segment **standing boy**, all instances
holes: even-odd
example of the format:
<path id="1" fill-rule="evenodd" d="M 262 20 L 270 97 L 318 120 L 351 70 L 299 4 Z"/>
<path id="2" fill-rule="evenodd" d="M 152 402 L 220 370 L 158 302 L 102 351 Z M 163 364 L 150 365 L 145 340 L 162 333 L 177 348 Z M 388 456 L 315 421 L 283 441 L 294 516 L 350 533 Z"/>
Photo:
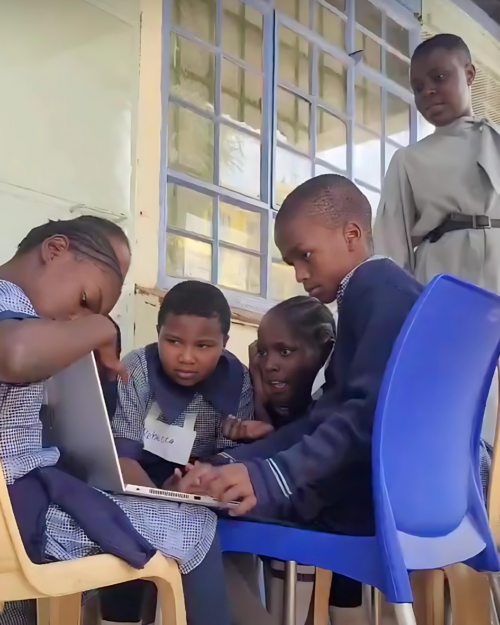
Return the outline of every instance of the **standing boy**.
<path id="1" fill-rule="evenodd" d="M 417 109 L 428 122 L 436 127 L 435 132 L 421 141 L 396 152 L 389 167 L 374 229 L 375 250 L 392 258 L 425 285 L 437 275 L 443 273 L 455 275 L 500 294 L 500 130 L 487 120 L 475 118 L 472 111 L 471 86 L 476 75 L 468 47 L 461 38 L 450 34 L 441 34 L 420 44 L 415 51 L 411 63 L 411 82 Z M 495 407 L 487 412 L 484 432 L 488 441 L 492 443 L 496 413 L 496 400 L 492 397 Z"/>

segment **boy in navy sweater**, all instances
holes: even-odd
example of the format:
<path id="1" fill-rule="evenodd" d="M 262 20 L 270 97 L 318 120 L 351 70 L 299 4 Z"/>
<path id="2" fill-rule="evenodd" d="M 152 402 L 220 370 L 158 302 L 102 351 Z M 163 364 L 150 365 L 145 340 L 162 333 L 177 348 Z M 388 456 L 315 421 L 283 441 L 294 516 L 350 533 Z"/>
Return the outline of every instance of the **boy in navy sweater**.
<path id="1" fill-rule="evenodd" d="M 371 210 L 367 199 L 351 181 L 341 176 L 329 174 L 309 180 L 298 187 L 288 196 L 277 215 L 275 237 L 284 260 L 295 268 L 296 278 L 310 295 L 325 303 L 337 301 L 339 318 L 336 347 L 326 372 L 323 394 L 313 407 L 309 418 L 296 421 L 246 448 L 243 459 L 225 466 L 200 465 L 188 473 L 180 487 L 189 492 L 202 490 L 224 501 L 242 500 L 232 514 L 241 515 L 250 512 L 261 517 L 287 520 L 326 531 L 356 535 L 372 535 L 374 531 L 371 473 L 371 443 L 374 414 L 385 369 L 395 341 L 408 314 L 422 291 L 420 284 L 388 258 L 372 256 Z"/>

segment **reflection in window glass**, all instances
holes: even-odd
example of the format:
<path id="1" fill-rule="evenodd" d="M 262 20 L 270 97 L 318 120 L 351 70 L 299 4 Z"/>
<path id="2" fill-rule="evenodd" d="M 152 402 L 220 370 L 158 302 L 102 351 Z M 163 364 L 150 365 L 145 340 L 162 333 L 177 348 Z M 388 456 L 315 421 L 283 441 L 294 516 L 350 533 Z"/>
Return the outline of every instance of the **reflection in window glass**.
<path id="1" fill-rule="evenodd" d="M 220 182 L 221 186 L 239 191 L 244 194 L 253 197 L 260 197 L 260 176 L 261 148 L 260 139 L 238 131 L 221 123 L 220 130 Z"/>
<path id="2" fill-rule="evenodd" d="M 211 182 L 213 181 L 214 128 L 213 123 L 209 120 L 173 103 L 169 103 L 168 142 L 168 159 L 169 167 Z"/>
<path id="3" fill-rule="evenodd" d="M 249 254 L 221 246 L 219 258 L 219 284 L 225 287 L 257 294 L 260 293 L 260 258 Z"/>
<path id="4" fill-rule="evenodd" d="M 222 80 L 221 113 L 229 118 L 234 122 L 238 122 L 255 131 L 261 130 L 261 114 L 262 80 L 261 76 L 247 71 L 226 59 L 222 59 Z"/>
<path id="5" fill-rule="evenodd" d="M 303 25 L 309 27 L 309 4 L 308 0 L 275 0 L 275 9 L 291 17 Z"/>
<path id="6" fill-rule="evenodd" d="M 250 6 L 245 4 L 239 0 L 223 0 L 222 46 L 223 50 L 236 57 L 243 60 L 258 69 L 262 69 L 262 55 L 263 27 L 262 14 L 257 10 Z"/>
<path id="7" fill-rule="evenodd" d="M 309 45 L 308 41 L 297 35 L 292 31 L 281 25 L 279 31 L 279 80 L 286 82 L 306 92 L 310 92 L 310 81 L 309 70 L 310 62 Z"/>
<path id="8" fill-rule="evenodd" d="M 346 69 L 341 62 L 334 57 L 324 52 L 320 52 L 319 57 L 318 75 L 319 85 L 319 96 L 324 102 L 340 111 L 345 111 L 346 105 Z"/>
<path id="9" fill-rule="evenodd" d="M 317 4 L 316 15 L 316 30 L 318 34 L 331 43 L 342 49 L 345 49 L 345 21 L 335 13 L 322 5 Z"/>
<path id="10" fill-rule="evenodd" d="M 357 127 L 354 133 L 354 177 L 359 180 L 377 188 L 381 188 L 381 142 L 379 138 Z"/>
<path id="11" fill-rule="evenodd" d="M 281 262 L 273 261 L 271 269 L 271 298 L 277 301 L 282 301 L 298 295 L 307 295 L 302 285 L 296 282 L 295 277 L 295 272 L 293 268 Z"/>
<path id="12" fill-rule="evenodd" d="M 198 279 L 210 282 L 212 278 L 211 264 L 212 262 L 212 248 L 211 244 L 184 237 L 171 233 L 167 233 L 167 251 L 166 270 L 168 275 L 181 278 L 189 278 Z"/>
<path id="13" fill-rule="evenodd" d="M 356 22 L 374 34 L 380 37 L 382 34 L 382 15 L 380 10 L 368 0 L 355 0 L 355 16 Z"/>
<path id="14" fill-rule="evenodd" d="M 387 92 L 386 128 L 386 136 L 392 140 L 403 146 L 409 145 L 410 140 L 410 105 L 406 102 L 391 93 Z"/>
<path id="15" fill-rule="evenodd" d="M 305 153 L 309 153 L 310 123 L 310 104 L 305 100 L 281 88 L 278 88 L 277 107 L 277 118 L 278 140 L 292 146 Z"/>
<path id="16" fill-rule="evenodd" d="M 395 55 L 387 51 L 386 52 L 386 73 L 389 78 L 408 90 L 410 88 L 409 75 L 410 67 L 409 63 Z"/>
<path id="17" fill-rule="evenodd" d="M 170 93 L 175 95 L 203 109 L 213 109 L 215 89 L 215 55 L 203 47 L 173 33 L 171 33 Z"/>
<path id="18" fill-rule="evenodd" d="M 311 162 L 306 158 L 295 154 L 283 148 L 277 147 L 276 152 L 275 183 L 275 199 L 277 204 L 281 204 L 289 193 L 300 184 L 311 177 L 312 171 Z"/>
<path id="19" fill-rule="evenodd" d="M 219 236 L 221 240 L 238 246 L 247 248 L 259 252 L 260 250 L 260 230 L 261 216 L 259 212 L 246 210 L 226 203 L 220 202 L 219 210 L 220 222 Z"/>
<path id="20" fill-rule="evenodd" d="M 381 105 L 381 87 L 356 73 L 355 86 L 355 122 L 363 125 L 377 133 L 381 133 L 382 108 Z"/>
<path id="21" fill-rule="evenodd" d="M 408 30 L 392 19 L 387 15 L 386 22 L 386 39 L 389 45 L 390 45 L 403 54 L 408 57 L 410 56 L 409 51 L 409 34 Z"/>
<path id="22" fill-rule="evenodd" d="M 370 204 L 372 211 L 372 223 L 374 222 L 380 201 L 381 197 L 379 193 L 373 191 L 359 184 L 360 189 L 367 198 Z"/>
<path id="23" fill-rule="evenodd" d="M 344 122 L 318 107 L 317 122 L 317 148 L 316 157 L 321 159 L 341 170 L 347 170 L 347 154 L 346 150 L 347 144 L 347 130 Z"/>
<path id="24" fill-rule="evenodd" d="M 363 50 L 363 60 L 366 65 L 378 71 L 381 71 L 381 59 L 382 49 L 380 45 L 367 35 L 356 29 L 355 34 L 355 51 Z"/>
<path id="25" fill-rule="evenodd" d="M 191 32 L 201 39 L 215 44 L 216 14 L 216 0 L 173 0 L 172 7 L 172 20 L 173 24 L 181 27 L 186 30 Z"/>
<path id="26" fill-rule="evenodd" d="M 212 197 L 199 193 L 188 188 L 171 183 L 167 183 L 167 225 L 175 227 L 208 237 L 212 237 L 213 202 Z"/>

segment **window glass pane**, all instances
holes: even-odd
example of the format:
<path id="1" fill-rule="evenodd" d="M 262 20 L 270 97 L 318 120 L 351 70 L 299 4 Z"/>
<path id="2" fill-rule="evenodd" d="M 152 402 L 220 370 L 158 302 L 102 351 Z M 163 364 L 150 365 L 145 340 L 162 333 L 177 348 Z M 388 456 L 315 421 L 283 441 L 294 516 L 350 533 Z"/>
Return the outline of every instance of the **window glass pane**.
<path id="1" fill-rule="evenodd" d="M 345 12 L 345 0 L 325 0 L 327 4 L 331 5 L 333 7 L 337 8 L 340 12 Z"/>
<path id="2" fill-rule="evenodd" d="M 374 34 L 380 37 L 382 33 L 382 15 L 380 10 L 370 2 L 367 0 L 355 0 L 355 18 L 357 23 L 361 25 Z"/>
<path id="3" fill-rule="evenodd" d="M 322 5 L 318 4 L 316 12 L 316 31 L 325 39 L 335 45 L 345 50 L 345 21 L 332 11 Z"/>
<path id="4" fill-rule="evenodd" d="M 235 122 L 241 122 L 252 130 L 259 131 L 261 127 L 262 76 L 247 71 L 226 59 L 222 59 L 222 82 L 221 113 Z"/>
<path id="5" fill-rule="evenodd" d="M 310 104 L 302 98 L 298 97 L 283 89 L 278 88 L 278 98 L 277 125 L 278 133 L 277 137 L 279 141 L 286 143 L 305 153 L 309 153 L 310 123 Z"/>
<path id="6" fill-rule="evenodd" d="M 363 50 L 363 60 L 366 65 L 378 71 L 381 71 L 381 56 L 382 50 L 381 46 L 370 37 L 358 30 L 355 30 L 355 51 Z"/>
<path id="7" fill-rule="evenodd" d="M 169 103 L 168 142 L 168 161 L 170 167 L 211 182 L 213 181 L 214 126 L 212 122 L 174 103 Z"/>
<path id="8" fill-rule="evenodd" d="M 223 50 L 234 56 L 243 60 L 257 68 L 262 70 L 262 51 L 263 27 L 262 14 L 257 10 L 237 0 L 224 0 L 223 5 L 222 44 Z"/>
<path id="9" fill-rule="evenodd" d="M 283 26 L 279 27 L 279 80 L 284 81 L 297 87 L 306 92 L 310 91 L 309 66 L 309 42 Z"/>
<path id="10" fill-rule="evenodd" d="M 307 295 L 302 285 L 296 282 L 295 277 L 295 272 L 293 267 L 273 261 L 271 269 L 270 292 L 271 298 L 277 301 L 282 301 L 298 295 Z"/>
<path id="11" fill-rule="evenodd" d="M 333 174 L 338 173 L 329 168 L 319 164 L 316 164 L 315 167 L 314 175 L 315 177 L 320 175 L 329 174 Z"/>
<path id="12" fill-rule="evenodd" d="M 289 193 L 300 184 L 311 177 L 311 162 L 307 158 L 299 156 L 283 148 L 277 147 L 276 150 L 275 176 L 275 199 L 277 204 L 281 204 Z"/>
<path id="13" fill-rule="evenodd" d="M 386 39 L 389 44 L 403 54 L 408 57 L 410 56 L 409 51 L 409 31 L 388 16 L 386 18 Z"/>
<path id="14" fill-rule="evenodd" d="M 357 74 L 356 73 L 355 90 L 355 118 L 356 122 L 365 126 L 378 133 L 381 133 L 381 88 L 376 84 Z"/>
<path id="15" fill-rule="evenodd" d="M 171 183 L 167 183 L 167 225 L 187 230 L 191 232 L 209 237 L 212 237 L 212 228 L 213 202 L 212 197 L 199 193 L 188 188 Z"/>
<path id="16" fill-rule="evenodd" d="M 409 63 L 386 50 L 386 73 L 388 77 L 408 90 L 410 88 L 409 75 L 410 67 Z"/>
<path id="17" fill-rule="evenodd" d="M 183 278 L 191 278 L 198 279 L 210 282 L 212 278 L 211 266 L 212 258 L 212 245 L 207 243 L 176 235 L 172 233 L 167 233 L 167 252 L 166 271 L 168 275 Z"/>
<path id="18" fill-rule="evenodd" d="M 387 92 L 386 132 L 387 137 L 403 146 L 409 145 L 410 140 L 410 105 L 406 102 L 391 93 Z"/>
<path id="19" fill-rule="evenodd" d="M 320 52 L 319 57 L 318 71 L 319 89 L 319 95 L 325 103 L 341 111 L 345 111 L 346 105 L 346 69 L 340 61 L 334 57 L 324 52 Z"/>
<path id="20" fill-rule="evenodd" d="M 399 147 L 392 144 L 388 142 L 386 142 L 385 147 L 385 170 L 387 173 L 387 170 L 394 155 L 399 148 Z"/>
<path id="21" fill-rule="evenodd" d="M 260 252 L 260 231 L 261 213 L 247 210 L 226 203 L 220 202 L 219 208 L 220 222 L 220 227 L 219 236 L 221 240 L 229 243 L 254 250 Z"/>
<path id="22" fill-rule="evenodd" d="M 305 26 L 309 27 L 309 0 L 275 0 L 275 8 L 279 11 L 291 17 Z"/>
<path id="23" fill-rule="evenodd" d="M 219 266 L 220 268 L 219 284 L 228 288 L 260 294 L 260 257 L 253 256 L 242 252 L 220 246 Z"/>
<path id="24" fill-rule="evenodd" d="M 170 78 L 170 92 L 199 107 L 213 110 L 215 87 L 215 55 L 203 47 L 173 33 L 171 37 Z"/>
<path id="25" fill-rule="evenodd" d="M 375 219 L 378 208 L 380 202 L 381 196 L 380 194 L 375 192 L 360 185 L 359 188 L 367 198 L 370 204 L 372 211 L 372 223 Z"/>
<path id="26" fill-rule="evenodd" d="M 173 0 L 172 7 L 172 20 L 173 24 L 191 32 L 198 37 L 211 43 L 215 43 L 216 13 L 216 0 Z"/>
<path id="27" fill-rule="evenodd" d="M 260 197 L 260 177 L 261 149 L 260 140 L 245 133 L 240 132 L 221 123 L 220 130 L 220 184 L 225 187 L 239 191 L 244 194 L 253 197 Z"/>
<path id="28" fill-rule="evenodd" d="M 379 189 L 381 185 L 381 143 L 379 138 L 359 128 L 356 128 L 354 134 L 354 177 Z"/>
<path id="29" fill-rule="evenodd" d="M 318 107 L 317 116 L 317 149 L 316 156 L 329 163 L 338 169 L 347 170 L 347 157 L 346 153 L 347 139 L 347 131 L 344 122 Z"/>

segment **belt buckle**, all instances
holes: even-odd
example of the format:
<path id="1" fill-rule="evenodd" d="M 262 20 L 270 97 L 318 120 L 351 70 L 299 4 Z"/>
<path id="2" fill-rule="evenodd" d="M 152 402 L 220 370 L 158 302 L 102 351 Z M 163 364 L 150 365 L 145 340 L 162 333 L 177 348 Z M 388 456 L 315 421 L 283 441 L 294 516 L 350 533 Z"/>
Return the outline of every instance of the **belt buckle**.
<path id="1" fill-rule="evenodd" d="M 474 215 L 472 216 L 473 224 L 473 229 L 491 229 L 491 220 L 489 216 L 483 215 Z"/>

